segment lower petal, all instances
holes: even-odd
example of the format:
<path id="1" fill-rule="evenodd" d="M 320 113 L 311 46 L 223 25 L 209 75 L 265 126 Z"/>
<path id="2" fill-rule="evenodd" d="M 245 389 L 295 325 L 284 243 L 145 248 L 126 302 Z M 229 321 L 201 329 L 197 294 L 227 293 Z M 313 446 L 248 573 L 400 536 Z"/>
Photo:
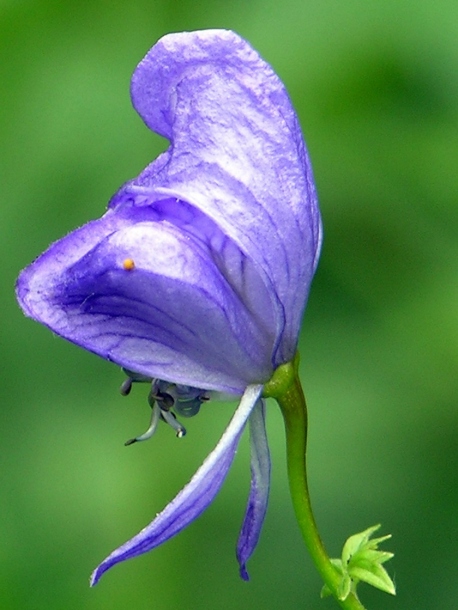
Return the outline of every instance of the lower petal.
<path id="1" fill-rule="evenodd" d="M 245 515 L 237 545 L 237 556 L 240 566 L 240 575 L 245 580 L 250 580 L 246 568 L 246 563 L 251 556 L 257 544 L 267 508 L 270 484 L 270 458 L 265 425 L 265 402 L 259 399 L 250 416 L 251 476 L 251 486 L 249 498 Z"/>
<path id="2" fill-rule="evenodd" d="M 201 514 L 210 504 L 217 494 L 229 470 L 234 458 L 239 440 L 248 419 L 262 392 L 263 385 L 251 385 L 246 388 L 238 408 L 216 447 L 205 460 L 191 480 L 155 519 L 138 534 L 113 552 L 96 568 L 91 577 L 91 586 L 95 585 L 106 571 L 121 561 L 132 558 L 155 548 L 173 536 L 177 534 Z"/>

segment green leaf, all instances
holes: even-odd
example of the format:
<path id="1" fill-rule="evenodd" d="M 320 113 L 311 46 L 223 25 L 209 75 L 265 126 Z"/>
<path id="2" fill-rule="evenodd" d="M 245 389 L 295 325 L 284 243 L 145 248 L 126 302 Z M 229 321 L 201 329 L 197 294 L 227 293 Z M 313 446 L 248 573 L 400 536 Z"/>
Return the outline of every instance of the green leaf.
<path id="1" fill-rule="evenodd" d="M 394 595 L 396 594 L 395 586 L 389 575 L 383 567 L 377 563 L 373 564 L 369 563 L 366 567 L 360 566 L 355 566 L 350 569 L 351 577 L 367 583 L 387 593 Z"/>
<path id="2" fill-rule="evenodd" d="M 341 559 L 332 559 L 330 560 L 332 564 L 335 567 L 341 576 L 342 575 L 344 574 L 344 568 Z"/>
<path id="3" fill-rule="evenodd" d="M 380 543 L 391 538 L 393 536 L 390 534 L 381 537 L 373 539 L 369 539 L 367 543 L 368 547 L 373 548 L 377 548 Z"/>
<path id="4" fill-rule="evenodd" d="M 379 524 L 369 528 L 362 532 L 356 534 L 348 538 L 344 545 L 342 553 L 342 561 L 344 565 L 348 564 L 352 557 L 354 555 L 360 550 L 366 547 L 367 544 L 371 535 L 382 526 Z M 371 541 L 371 547 L 376 548 L 377 544 L 377 539 Z M 375 541 L 375 546 L 372 545 Z"/>
<path id="5" fill-rule="evenodd" d="M 325 584 L 322 588 L 320 594 L 320 596 L 322 599 L 328 597 L 332 595 L 332 593 L 329 587 Z"/>
<path id="6" fill-rule="evenodd" d="M 341 559 L 332 559 L 331 561 L 341 577 L 337 592 L 338 600 L 345 600 L 352 591 L 356 596 L 356 588 L 361 581 L 395 596 L 395 586 L 382 564 L 392 558 L 394 554 L 390 552 L 378 550 L 378 545 L 391 537 L 391 535 L 370 539 L 372 535 L 379 529 L 381 525 L 375 525 L 348 538 L 343 547 Z M 332 592 L 326 586 L 322 588 L 321 597 L 329 596 Z"/>
<path id="7" fill-rule="evenodd" d="M 376 550 L 368 549 L 363 552 L 365 558 L 369 561 L 374 563 L 376 562 L 381 564 L 387 561 L 393 557 L 394 553 Z M 356 555 L 359 556 L 359 554 Z"/>
<path id="8" fill-rule="evenodd" d="M 347 598 L 351 591 L 352 580 L 348 573 L 344 574 L 337 591 L 337 595 L 338 599 L 343 601 Z"/>

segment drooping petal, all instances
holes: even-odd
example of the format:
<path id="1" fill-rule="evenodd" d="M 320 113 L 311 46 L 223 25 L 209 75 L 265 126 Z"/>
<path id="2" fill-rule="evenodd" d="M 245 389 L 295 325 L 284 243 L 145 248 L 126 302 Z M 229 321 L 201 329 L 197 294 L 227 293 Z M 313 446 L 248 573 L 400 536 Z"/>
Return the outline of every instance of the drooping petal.
<path id="1" fill-rule="evenodd" d="M 270 458 L 265 425 L 265 405 L 263 400 L 259 400 L 250 417 L 251 481 L 250 493 L 245 515 L 237 545 L 237 556 L 240 566 L 240 575 L 245 580 L 249 580 L 246 564 L 257 545 L 267 508 L 270 484 Z"/>
<path id="2" fill-rule="evenodd" d="M 148 207 L 132 208 L 113 211 L 73 232 L 52 246 L 20 275 L 17 289 L 18 299 L 27 314 L 45 324 L 58 334 L 130 370 L 177 383 L 238 394 L 250 383 L 266 381 L 271 373 L 271 357 L 275 337 L 262 328 L 217 267 L 214 254 L 205 243 L 173 224 L 163 220 L 158 211 Z"/>
<path id="3" fill-rule="evenodd" d="M 190 481 L 156 518 L 138 534 L 107 557 L 94 571 L 91 578 L 91 585 L 95 585 L 103 574 L 114 565 L 124 560 L 135 557 L 156 547 L 178 533 L 201 514 L 213 500 L 218 492 L 226 476 L 233 461 L 239 440 L 248 419 L 262 391 L 262 385 L 251 385 L 246 388 L 238 408 L 215 449 L 209 455 Z"/>
<path id="4" fill-rule="evenodd" d="M 134 105 L 149 128 L 171 140 L 172 147 L 136 179 L 125 185 L 124 193 L 147 195 L 150 201 L 168 196 L 189 202 L 217 223 L 221 229 L 259 269 L 275 292 L 284 309 L 273 365 L 290 360 L 294 354 L 302 313 L 317 260 L 321 241 L 321 225 L 311 167 L 296 116 L 283 85 L 273 71 L 246 42 L 232 32 L 220 29 L 167 35 L 154 46 L 139 65 L 133 75 L 131 92 Z"/>

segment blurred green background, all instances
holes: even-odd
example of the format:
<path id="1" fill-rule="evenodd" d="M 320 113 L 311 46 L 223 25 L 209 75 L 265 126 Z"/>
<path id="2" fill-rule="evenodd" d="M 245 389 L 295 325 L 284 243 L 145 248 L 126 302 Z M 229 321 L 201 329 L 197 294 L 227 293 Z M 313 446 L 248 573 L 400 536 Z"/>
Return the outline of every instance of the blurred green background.
<path id="1" fill-rule="evenodd" d="M 330 553 L 337 555 L 346 536 L 380 521 L 393 538 L 385 547 L 397 555 L 387 566 L 398 586 L 396 599 L 362 585 L 361 597 L 370 610 L 453 610 L 457 609 L 458 469 L 458 204 L 458 52 L 456 0 L 230 0 L 81 0 L 76 2 L 3 0 L 0 5 L 0 126 L 1 240 L 3 313 L 1 327 L 0 608 L 7 610 L 229 609 L 334 608 L 332 600 L 319 600 L 320 582 L 301 543 L 287 491 L 282 423 L 274 402 L 268 410 L 273 469 L 271 500 L 260 544 L 249 565 L 251 583 L 240 581 L 233 552 L 250 484 L 246 438 L 223 490 L 208 511 L 180 536 L 151 553 L 113 569 L 93 591 L 86 586 L 90 572 L 106 554 L 144 526 L 184 484 L 219 437 L 234 408 L 229 404 L 208 408 L 189 423 L 188 437 L 178 442 L 164 425 L 152 442 L 124 449 L 123 441 L 144 430 L 149 415 L 142 387 L 123 399 L 116 390 L 124 377 L 116 367 L 63 341 L 21 315 L 12 291 L 17 273 L 56 238 L 102 213 L 108 199 L 126 179 L 136 175 L 166 144 L 147 130 L 131 107 L 127 88 L 135 65 L 158 38 L 171 31 L 223 26 L 238 31 L 270 62 L 285 83 L 298 111 L 313 162 L 325 225 L 324 251 L 306 314 L 301 341 L 302 374 L 310 409 L 309 467 L 311 491 L 320 528 Z"/>

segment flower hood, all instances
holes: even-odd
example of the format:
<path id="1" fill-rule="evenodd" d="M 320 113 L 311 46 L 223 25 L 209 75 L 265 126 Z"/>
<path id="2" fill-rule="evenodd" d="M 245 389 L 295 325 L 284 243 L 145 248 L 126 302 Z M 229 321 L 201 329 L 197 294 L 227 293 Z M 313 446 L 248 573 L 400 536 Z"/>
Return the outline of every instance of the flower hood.
<path id="1" fill-rule="evenodd" d="M 131 82 L 132 103 L 148 127 L 169 140 L 171 146 L 137 177 L 123 185 L 110 202 L 107 214 L 58 241 L 21 274 L 17 288 L 18 299 L 26 314 L 49 326 L 55 333 L 132 371 L 175 382 L 238 394 L 250 383 L 265 383 L 278 365 L 291 359 L 295 352 L 301 319 L 320 248 L 321 226 L 311 168 L 295 113 L 281 81 L 252 48 L 232 31 L 210 30 L 199 32 L 172 34 L 161 39 L 138 65 Z"/>

